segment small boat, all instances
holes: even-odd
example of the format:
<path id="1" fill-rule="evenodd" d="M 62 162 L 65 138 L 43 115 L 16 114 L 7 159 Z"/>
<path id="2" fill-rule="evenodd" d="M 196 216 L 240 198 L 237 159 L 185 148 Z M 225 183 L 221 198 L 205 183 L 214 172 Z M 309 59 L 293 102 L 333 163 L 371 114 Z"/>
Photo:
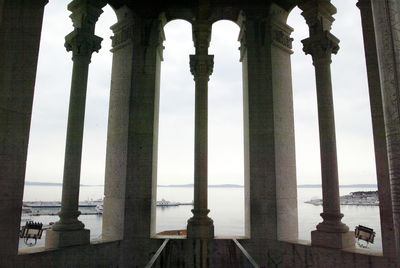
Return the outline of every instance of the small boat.
<path id="1" fill-rule="evenodd" d="M 168 201 L 164 199 L 160 200 L 162 201 L 157 201 L 156 204 L 156 206 L 179 206 L 180 204 L 181 203 Z"/>
<path id="2" fill-rule="evenodd" d="M 97 204 L 95 208 L 97 213 L 99 214 L 103 214 L 103 204 Z"/>

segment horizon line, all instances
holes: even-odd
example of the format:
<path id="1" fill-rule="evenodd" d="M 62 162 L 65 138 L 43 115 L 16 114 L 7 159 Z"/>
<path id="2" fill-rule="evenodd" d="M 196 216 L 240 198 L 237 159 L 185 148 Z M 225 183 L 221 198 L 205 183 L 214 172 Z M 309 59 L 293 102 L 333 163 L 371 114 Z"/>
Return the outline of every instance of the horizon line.
<path id="1" fill-rule="evenodd" d="M 62 182 L 39 182 L 27 181 L 26 180 L 25 185 L 42 186 L 62 186 Z M 244 185 L 236 184 L 232 184 L 227 183 L 223 184 L 211 184 L 207 186 L 210 187 L 227 187 L 225 188 L 234 187 L 240 188 L 244 187 Z M 339 185 L 339 187 L 377 187 L 377 184 L 369 183 L 371 184 L 349 184 Z M 157 185 L 157 187 L 192 187 L 195 185 L 192 183 L 189 183 L 185 184 L 175 184 L 161 185 Z M 298 183 L 297 188 L 315 187 L 313 188 L 322 187 L 322 185 L 320 184 L 299 184 Z M 85 187 L 95 187 L 104 186 L 104 184 L 80 184 L 80 186 Z"/>

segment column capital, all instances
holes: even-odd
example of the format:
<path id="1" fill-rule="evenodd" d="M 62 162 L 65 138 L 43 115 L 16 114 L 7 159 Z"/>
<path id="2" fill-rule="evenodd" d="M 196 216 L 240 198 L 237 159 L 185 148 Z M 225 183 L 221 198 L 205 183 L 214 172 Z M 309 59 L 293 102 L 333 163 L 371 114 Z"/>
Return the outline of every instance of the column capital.
<path id="1" fill-rule="evenodd" d="M 149 48 L 150 47 L 157 49 L 159 53 L 161 60 L 163 60 L 163 50 L 164 48 L 163 43 L 165 39 L 164 26 L 166 23 L 166 19 L 164 13 L 157 17 L 141 17 L 134 13 L 130 8 L 124 6 L 119 9 L 116 12 L 118 18 L 118 22 L 110 27 L 114 34 L 111 38 L 112 40 L 112 47 L 111 52 L 114 52 L 126 46 L 131 44 L 137 47 Z"/>
<path id="2" fill-rule="evenodd" d="M 101 47 L 101 43 L 103 39 L 95 35 L 83 32 L 78 28 L 77 28 L 65 37 L 65 47 L 68 52 L 71 51 L 73 52 L 73 59 L 76 57 L 86 57 L 90 58 L 93 52 L 98 52 Z"/>
<path id="3" fill-rule="evenodd" d="M 302 15 L 305 19 L 309 27 L 310 35 L 311 35 L 326 31 L 330 31 L 334 19 L 332 15 L 336 14 L 337 10 L 330 2 L 330 0 L 304 0 L 297 6 L 303 11 Z"/>
<path id="4" fill-rule="evenodd" d="M 336 54 L 339 49 L 339 39 L 329 32 L 327 31 L 321 32 L 323 33 L 313 35 L 306 39 L 302 40 L 303 46 L 303 51 L 307 54 L 312 55 L 313 60 L 314 64 L 315 64 L 321 61 L 331 61 L 331 53 Z"/>
<path id="5" fill-rule="evenodd" d="M 192 27 L 193 41 L 196 49 L 204 50 L 208 49 L 210 43 L 211 37 L 211 27 L 212 27 L 211 23 L 207 20 L 197 20 L 193 23 Z"/>
<path id="6" fill-rule="evenodd" d="M 94 51 L 98 52 L 101 47 L 101 43 L 102 39 L 94 34 L 96 22 L 103 11 L 101 10 L 106 4 L 106 0 L 73 0 L 68 6 L 68 10 L 72 12 L 70 16 L 74 26 L 74 30 L 65 37 L 65 46 L 68 51 L 73 51 L 73 59 L 76 57 L 86 57 L 90 60 L 91 55 Z"/>
<path id="7" fill-rule="evenodd" d="M 211 75 L 213 71 L 214 60 L 214 55 L 190 55 L 190 70 L 195 80 L 200 77 L 207 77 L 207 78 Z"/>
<path id="8" fill-rule="evenodd" d="M 241 11 L 238 22 L 240 29 L 238 40 L 240 43 L 240 60 L 241 62 L 249 46 L 256 46 L 261 47 L 273 45 L 291 54 L 293 53 L 292 46 L 293 38 L 290 36 L 293 30 L 286 22 L 288 12 L 282 8 L 272 3 L 268 10 L 255 10 Z"/>
<path id="9" fill-rule="evenodd" d="M 103 12 L 102 8 L 106 5 L 106 0 L 73 0 L 68 6 L 68 10 L 72 12 L 70 16 L 71 19 L 75 28 L 80 28 L 94 31 L 94 27 L 99 17 Z"/>

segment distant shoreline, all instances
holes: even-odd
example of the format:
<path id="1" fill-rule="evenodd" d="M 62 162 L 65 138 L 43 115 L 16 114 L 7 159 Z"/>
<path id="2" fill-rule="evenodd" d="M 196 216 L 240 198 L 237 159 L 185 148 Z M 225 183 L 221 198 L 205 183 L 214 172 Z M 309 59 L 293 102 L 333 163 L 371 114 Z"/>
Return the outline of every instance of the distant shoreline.
<path id="1" fill-rule="evenodd" d="M 25 185 L 30 186 L 57 186 L 61 187 L 62 183 L 39 182 L 33 182 L 27 181 L 26 180 Z M 377 188 L 377 184 L 353 184 L 349 185 L 341 185 L 338 187 L 345 188 Z M 241 188 L 245 187 L 243 185 L 231 184 L 220 184 L 216 185 L 210 185 L 207 187 L 212 188 Z M 158 187 L 163 188 L 193 188 L 193 184 L 181 184 L 177 185 L 158 185 Z M 304 184 L 302 185 L 297 185 L 297 188 L 321 188 L 321 184 Z M 79 186 L 84 187 L 102 187 L 105 185 L 88 185 L 82 184 Z"/>

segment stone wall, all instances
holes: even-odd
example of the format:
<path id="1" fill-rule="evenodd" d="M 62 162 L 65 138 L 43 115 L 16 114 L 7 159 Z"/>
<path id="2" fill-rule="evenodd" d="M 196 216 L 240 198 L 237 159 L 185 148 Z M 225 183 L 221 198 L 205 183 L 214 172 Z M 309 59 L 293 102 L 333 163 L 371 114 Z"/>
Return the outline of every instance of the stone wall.
<path id="1" fill-rule="evenodd" d="M 332 267 L 349 268 L 357 267 L 370 268 L 375 267 L 396 268 L 394 260 L 382 256 L 381 252 L 368 249 L 338 250 L 316 247 L 311 247 L 308 243 L 298 244 L 300 243 L 277 242 L 269 245 L 262 260 L 255 260 L 260 267 L 293 267 L 300 268 L 305 267 L 312 268 L 322 267 L 327 268 Z M 41 247 L 21 250 L 15 259 L 3 259 L 0 263 L 0 267 L 14 268 L 25 267 L 59 268 L 82 267 L 88 268 L 95 267 L 119 268 L 132 267 L 142 267 L 132 263 L 128 265 L 122 265 L 120 261 L 121 243 L 117 242 L 100 242 L 86 246 L 78 246 L 55 250 L 45 250 Z M 225 268 L 248 267 L 253 267 L 240 250 L 231 239 L 216 239 L 204 244 L 198 240 L 184 239 L 170 239 L 157 261 L 153 267 L 200 267 L 205 261 L 211 267 Z M 156 250 L 146 253 L 149 261 Z M 162 245 L 163 239 L 154 239 L 156 244 Z M 245 248 L 247 240 L 238 240 Z M 207 251 L 208 258 L 201 259 L 197 256 L 204 256 Z"/>

